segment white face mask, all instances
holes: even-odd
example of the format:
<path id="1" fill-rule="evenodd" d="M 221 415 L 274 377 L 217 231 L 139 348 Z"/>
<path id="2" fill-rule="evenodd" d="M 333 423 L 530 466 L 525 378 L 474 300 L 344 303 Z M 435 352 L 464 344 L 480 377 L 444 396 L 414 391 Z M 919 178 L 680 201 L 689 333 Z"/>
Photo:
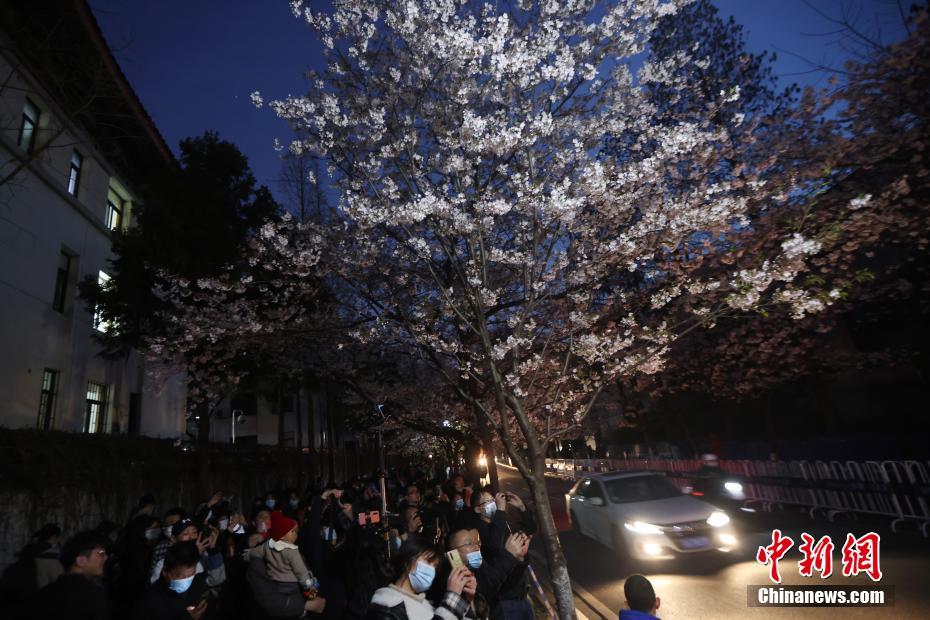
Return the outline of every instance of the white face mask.
<path id="1" fill-rule="evenodd" d="M 483 509 L 484 515 L 489 518 L 493 517 L 497 510 L 497 506 L 494 501 L 490 501 L 485 503 Z"/>

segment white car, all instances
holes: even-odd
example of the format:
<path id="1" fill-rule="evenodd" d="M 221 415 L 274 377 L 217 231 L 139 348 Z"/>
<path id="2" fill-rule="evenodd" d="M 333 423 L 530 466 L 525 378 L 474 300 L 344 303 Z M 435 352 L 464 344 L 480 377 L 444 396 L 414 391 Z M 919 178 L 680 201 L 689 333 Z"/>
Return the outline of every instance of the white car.
<path id="1" fill-rule="evenodd" d="M 638 559 L 659 559 L 672 558 L 678 555 L 718 550 L 726 552 L 738 546 L 738 539 L 727 514 L 709 503 L 685 494 L 663 475 L 654 473 L 606 473 L 587 477 L 577 482 L 566 496 L 566 506 L 574 529 L 584 536 L 592 538 L 618 551 L 627 553 Z"/>

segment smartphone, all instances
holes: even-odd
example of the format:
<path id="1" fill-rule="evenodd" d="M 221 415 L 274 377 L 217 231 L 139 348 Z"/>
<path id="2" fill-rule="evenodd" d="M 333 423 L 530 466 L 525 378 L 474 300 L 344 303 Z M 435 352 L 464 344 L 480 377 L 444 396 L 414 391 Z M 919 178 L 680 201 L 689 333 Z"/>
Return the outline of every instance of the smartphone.
<path id="1" fill-rule="evenodd" d="M 446 556 L 453 570 L 454 570 L 464 565 L 464 563 L 458 550 L 453 550 L 446 553 Z"/>

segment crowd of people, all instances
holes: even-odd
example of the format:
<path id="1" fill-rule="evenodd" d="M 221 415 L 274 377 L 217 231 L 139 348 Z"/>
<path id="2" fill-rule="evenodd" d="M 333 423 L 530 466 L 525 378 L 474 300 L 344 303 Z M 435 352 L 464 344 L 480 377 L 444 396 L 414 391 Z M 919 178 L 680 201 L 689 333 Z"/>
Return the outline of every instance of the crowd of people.
<path id="1" fill-rule="evenodd" d="M 341 485 L 315 483 L 303 492 L 292 489 L 270 492 L 244 506 L 219 491 L 196 508 L 161 506 L 151 494 L 140 498 L 137 509 L 122 525 L 107 520 L 94 530 L 75 533 L 65 539 L 54 523 L 41 528 L 3 576 L 4 617 L 160 620 L 266 620 L 312 616 L 338 618 L 419 619 L 499 618 L 520 620 L 533 618 L 527 555 L 536 528 L 532 512 L 517 495 L 484 487 L 452 471 L 435 473 L 412 466 L 400 471 L 352 479 Z"/>

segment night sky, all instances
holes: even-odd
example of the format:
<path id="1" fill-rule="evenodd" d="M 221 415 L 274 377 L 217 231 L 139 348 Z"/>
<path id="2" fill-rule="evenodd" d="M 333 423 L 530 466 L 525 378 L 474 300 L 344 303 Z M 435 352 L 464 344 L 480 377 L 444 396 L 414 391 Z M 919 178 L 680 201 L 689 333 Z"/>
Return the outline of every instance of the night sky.
<path id="1" fill-rule="evenodd" d="M 304 71 L 319 62 L 318 46 L 308 27 L 292 15 L 285 0 L 91 0 L 90 4 L 121 67 L 169 145 L 176 150 L 180 139 L 212 129 L 237 144 L 247 156 L 258 180 L 278 193 L 279 155 L 271 146 L 275 137 L 288 138 L 288 128 L 267 109 L 255 109 L 248 95 L 258 89 L 267 100 L 304 92 Z M 835 36 L 827 34 L 838 28 L 801 0 L 716 0 L 723 16 L 733 15 L 747 29 L 749 51 L 772 50 L 780 55 L 774 70 L 785 83 L 823 83 L 824 73 L 809 71 L 809 65 L 796 56 L 837 66 L 847 55 Z M 877 26 L 888 40 L 901 36 L 902 29 L 894 0 L 812 0 L 812 5 L 826 14 L 840 16 L 843 6 L 858 7 L 858 22 L 874 32 Z"/>

